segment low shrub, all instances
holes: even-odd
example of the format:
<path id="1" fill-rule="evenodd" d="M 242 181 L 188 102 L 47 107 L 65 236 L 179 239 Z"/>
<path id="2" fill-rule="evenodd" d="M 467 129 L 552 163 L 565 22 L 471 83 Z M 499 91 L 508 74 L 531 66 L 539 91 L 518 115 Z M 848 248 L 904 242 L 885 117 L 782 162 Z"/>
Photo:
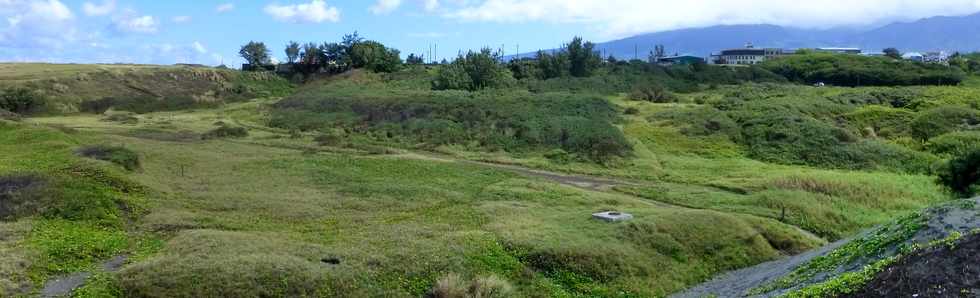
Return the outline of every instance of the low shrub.
<path id="1" fill-rule="evenodd" d="M 937 182 L 962 197 L 969 197 L 976 193 L 976 184 L 980 179 L 980 151 L 973 151 L 952 159 L 939 171 Z"/>
<path id="2" fill-rule="evenodd" d="M 14 220 L 21 217 L 37 214 L 44 205 L 47 205 L 43 202 L 51 197 L 44 193 L 47 185 L 46 179 L 33 174 L 13 174 L 15 175 L 0 176 L 0 221 Z"/>
<path id="3" fill-rule="evenodd" d="M 19 114 L 29 114 L 39 111 L 43 105 L 45 100 L 41 94 L 26 88 L 11 88 L 0 92 L 0 109 Z"/>
<path id="4" fill-rule="evenodd" d="M 980 132 L 976 131 L 962 131 L 949 133 L 930 139 L 925 145 L 925 149 L 935 154 L 953 156 L 959 156 L 967 154 L 973 151 L 980 150 Z"/>
<path id="5" fill-rule="evenodd" d="M 463 280 L 458 274 L 449 274 L 436 282 L 431 291 L 430 296 L 434 298 L 496 298 L 511 297 L 513 289 L 509 282 L 494 275 L 474 278 L 468 281 Z"/>
<path id="6" fill-rule="evenodd" d="M 679 98 L 662 86 L 657 84 L 645 84 L 643 85 L 634 86 L 629 96 L 633 100 L 646 101 L 658 103 L 663 103 L 676 102 Z"/>
<path id="7" fill-rule="evenodd" d="M 489 92 L 427 91 L 406 92 L 373 96 L 357 95 L 346 96 L 322 95 L 318 92 L 297 95 L 279 102 L 272 113 L 271 126 L 294 130 L 310 130 L 331 132 L 339 128 L 388 142 L 396 142 L 408 145 L 429 147 L 452 144 L 472 146 L 490 150 L 523 151 L 560 149 L 599 161 L 606 161 L 617 156 L 627 156 L 631 151 L 631 147 L 614 123 L 619 120 L 620 114 L 616 107 L 602 97 L 554 93 L 536 95 L 524 92 L 502 91 Z M 345 90 L 328 89 L 332 93 L 345 93 Z"/>
<path id="8" fill-rule="evenodd" d="M 132 171 L 139 169 L 141 166 L 140 156 L 133 150 L 121 146 L 99 145 L 93 145 L 80 148 L 75 152 L 81 156 L 106 161 L 119 165 L 127 170 Z"/>
<path id="9" fill-rule="evenodd" d="M 4 109 L 0 109 L 0 120 L 19 121 L 21 120 L 21 116 L 19 114 L 8 111 Z"/>
<path id="10" fill-rule="evenodd" d="M 954 131 L 961 130 L 980 124 L 980 112 L 971 108 L 963 106 L 943 106 L 919 112 L 912 122 L 910 123 L 911 135 L 921 140 L 927 140 L 940 135 Z"/>
<path id="11" fill-rule="evenodd" d="M 145 96 L 143 97 L 107 97 L 96 100 L 85 101 L 80 104 L 81 111 L 92 113 L 103 113 L 110 109 L 132 112 L 140 114 L 165 111 L 174 111 L 192 109 L 218 107 L 223 101 L 218 100 L 214 101 L 201 101 L 189 96 L 183 96 L 162 98 Z"/>
<path id="12" fill-rule="evenodd" d="M 248 130 L 243 127 L 221 126 L 207 132 L 200 137 L 204 140 L 223 138 L 243 138 L 248 136 Z"/>
<path id="13" fill-rule="evenodd" d="M 136 124 L 140 121 L 138 118 L 128 113 L 112 113 L 102 118 L 103 121 L 114 122 L 125 124 Z"/>
<path id="14" fill-rule="evenodd" d="M 909 124 L 914 117 L 914 113 L 906 109 L 875 105 L 870 105 L 859 108 L 852 112 L 843 115 L 843 117 L 851 128 L 858 131 L 866 129 L 870 129 L 874 132 L 874 136 L 892 139 L 908 135 L 910 130 Z"/>

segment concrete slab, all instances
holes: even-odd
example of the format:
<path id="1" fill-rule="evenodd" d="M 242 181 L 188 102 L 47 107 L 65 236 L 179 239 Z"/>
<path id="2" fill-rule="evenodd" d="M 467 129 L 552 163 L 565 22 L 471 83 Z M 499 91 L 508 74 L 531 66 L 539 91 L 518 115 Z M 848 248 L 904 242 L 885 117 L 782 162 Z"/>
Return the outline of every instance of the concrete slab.
<path id="1" fill-rule="evenodd" d="M 601 220 L 608 222 L 617 222 L 626 221 L 631 219 L 634 217 L 628 213 L 623 213 L 616 211 L 608 211 L 604 212 L 596 213 L 592 214 L 593 219 Z"/>

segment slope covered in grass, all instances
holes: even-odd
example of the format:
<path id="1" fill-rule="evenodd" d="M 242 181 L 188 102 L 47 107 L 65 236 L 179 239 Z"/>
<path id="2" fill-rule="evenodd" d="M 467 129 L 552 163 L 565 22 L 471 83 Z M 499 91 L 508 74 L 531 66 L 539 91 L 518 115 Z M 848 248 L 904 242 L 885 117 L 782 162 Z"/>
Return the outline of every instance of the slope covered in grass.
<path id="1" fill-rule="evenodd" d="M 438 282 L 454 274 L 463 280 L 503 280 L 516 296 L 612 296 L 622 294 L 648 297 L 666 295 L 725 270 L 739 268 L 818 246 L 823 241 L 776 221 L 755 216 L 669 206 L 622 194 L 588 191 L 481 165 L 413 158 L 408 155 L 376 155 L 330 149 L 314 150 L 313 134 L 290 137 L 288 131 L 258 127 L 240 114 L 254 104 L 246 103 L 220 110 L 142 115 L 134 125 L 99 121 L 97 115 L 34 119 L 49 124 L 76 125 L 86 134 L 101 135 L 109 143 L 121 143 L 144 156 L 142 171 L 130 174 L 133 179 L 164 196 L 150 198 L 150 212 L 134 224 L 159 240 L 159 251 L 131 261 L 108 281 L 126 295 L 156 297 L 209 296 L 421 296 L 431 292 Z M 242 139 L 160 139 L 161 134 L 204 133 L 220 121 L 254 128 Z M 629 224 L 611 224 L 590 219 L 590 213 L 613 209 L 630 211 L 637 217 Z"/>
<path id="2" fill-rule="evenodd" d="M 224 102 L 240 101 L 257 97 L 284 96 L 293 88 L 290 83 L 272 74 L 240 72 L 235 70 L 184 66 L 112 65 L 45 64 L 35 63 L 9 63 L 0 65 L 0 89 L 10 90 L 21 89 L 30 90 L 40 103 L 34 113 L 67 113 L 80 111 L 101 113 L 110 108 L 135 112 L 143 112 L 215 106 Z"/>

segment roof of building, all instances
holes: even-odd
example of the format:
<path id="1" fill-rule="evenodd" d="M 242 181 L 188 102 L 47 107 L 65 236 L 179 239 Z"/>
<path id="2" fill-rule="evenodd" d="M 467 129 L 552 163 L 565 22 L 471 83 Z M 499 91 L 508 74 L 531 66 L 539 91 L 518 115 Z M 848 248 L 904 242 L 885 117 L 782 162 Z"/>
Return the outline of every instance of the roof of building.
<path id="1" fill-rule="evenodd" d="M 860 48 L 840 47 L 819 47 L 821 48 L 817 48 L 817 50 L 834 51 L 861 51 L 861 49 Z"/>
<path id="2" fill-rule="evenodd" d="M 705 59 L 702 57 L 691 54 L 681 54 L 683 55 L 678 55 L 665 57 L 661 57 L 660 60 L 677 59 L 684 58 L 688 58 Z"/>

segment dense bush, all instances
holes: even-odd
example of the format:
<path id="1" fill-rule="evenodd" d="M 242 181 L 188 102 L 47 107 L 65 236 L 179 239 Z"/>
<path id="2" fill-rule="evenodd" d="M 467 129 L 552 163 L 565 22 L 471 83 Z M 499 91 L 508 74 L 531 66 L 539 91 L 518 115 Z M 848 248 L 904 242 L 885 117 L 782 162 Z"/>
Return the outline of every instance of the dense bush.
<path id="1" fill-rule="evenodd" d="M 103 113 L 111 108 L 116 110 L 127 111 L 141 114 L 154 112 L 167 111 L 173 111 L 200 108 L 207 108 L 219 106 L 220 102 L 210 102 L 198 101 L 191 97 L 178 97 L 166 98 L 144 97 L 129 97 L 123 98 L 107 97 L 96 100 L 82 102 L 79 107 L 83 112 L 98 113 Z"/>
<path id="2" fill-rule="evenodd" d="M 966 77 L 960 69 L 940 65 L 916 63 L 904 61 L 897 61 L 889 58 L 817 53 L 809 53 L 784 57 L 764 62 L 763 67 L 792 81 L 807 83 L 817 83 L 821 82 L 841 86 L 897 86 L 920 85 L 957 85 Z"/>
<path id="3" fill-rule="evenodd" d="M 630 99 L 637 100 L 659 103 L 677 102 L 677 97 L 661 85 L 655 84 L 644 84 L 635 86 L 629 95 Z"/>
<path id="4" fill-rule="evenodd" d="M 619 112 L 613 105 L 601 97 L 551 93 L 538 95 L 524 92 L 437 92 L 425 91 L 337 96 L 347 91 L 333 89 L 331 95 L 320 95 L 322 91 L 314 91 L 294 96 L 278 103 L 269 125 L 289 129 L 326 131 L 340 127 L 380 139 L 429 146 L 449 144 L 474 145 L 484 149 L 518 151 L 537 148 L 544 149 L 559 148 L 600 162 L 615 156 L 626 156 L 631 150 L 624 136 L 613 124 L 619 118 Z"/>
<path id="5" fill-rule="evenodd" d="M 906 109 L 889 107 L 876 105 L 870 105 L 859 108 L 852 112 L 842 115 L 852 129 L 862 131 L 869 129 L 878 137 L 891 138 L 904 136 L 908 134 L 909 130 L 909 124 L 914 117 L 914 113 Z"/>
<path id="6" fill-rule="evenodd" d="M 464 55 L 457 57 L 453 63 L 449 65 L 443 66 L 439 69 L 437 76 L 433 83 L 433 89 L 440 90 L 479 90 L 489 88 L 496 88 L 503 87 L 513 84 L 513 79 L 512 74 L 503 64 L 499 63 L 499 53 L 494 53 L 490 48 L 485 48 L 478 52 L 471 51 Z"/>
<path id="7" fill-rule="evenodd" d="M 926 140 L 950 132 L 963 129 L 967 127 L 980 124 L 980 112 L 969 107 L 957 106 L 944 106 L 920 112 L 910 124 L 911 135 L 921 140 Z"/>
<path id="8" fill-rule="evenodd" d="M 968 197 L 976 193 L 975 185 L 980 179 L 980 151 L 973 151 L 966 154 L 950 160 L 946 166 L 939 172 L 937 182 L 963 197 Z"/>
<path id="9" fill-rule="evenodd" d="M 48 199 L 44 191 L 47 184 L 47 180 L 37 175 L 29 174 L 16 174 L 10 175 L 0 176 L 0 220 L 6 221 L 16 219 L 20 217 L 34 215 L 44 204 L 43 202 Z"/>
<path id="10" fill-rule="evenodd" d="M 39 94 L 27 88 L 13 88 L 2 91 L 0 94 L 0 109 L 19 114 L 29 114 L 38 111 L 44 103 L 43 97 Z"/>
<path id="11" fill-rule="evenodd" d="M 363 68 L 377 72 L 393 72 L 397 70 L 401 67 L 402 62 L 400 58 L 400 53 L 397 49 L 389 48 L 378 42 L 374 41 L 359 41 L 350 46 L 349 54 L 352 68 Z"/>
<path id="12" fill-rule="evenodd" d="M 669 121 L 671 125 L 680 128 L 680 132 L 688 136 L 707 136 L 717 134 L 722 134 L 737 142 L 741 139 L 741 127 L 724 112 L 709 106 L 703 106 L 694 108 L 683 108 L 671 109 L 658 113 L 651 118 L 652 121 L 665 120 Z"/>
<path id="13" fill-rule="evenodd" d="M 844 143 L 853 142 L 855 138 L 844 131 L 807 116 L 789 116 L 778 114 L 773 114 L 749 121 L 742 128 L 744 143 L 747 147 L 750 157 L 761 160 L 787 164 L 805 164 L 829 166 L 844 166 L 847 160 L 841 160 L 838 150 Z"/>
<path id="14" fill-rule="evenodd" d="M 925 149 L 935 154 L 943 155 L 962 156 L 974 151 L 980 150 L 980 132 L 976 131 L 962 131 L 958 132 L 947 133 L 931 139 L 925 144 Z"/>
<path id="15" fill-rule="evenodd" d="M 111 162 L 131 171 L 139 169 L 141 166 L 140 158 L 138 154 L 132 150 L 121 146 L 101 145 L 84 146 L 76 151 L 78 155 L 90 158 Z"/>
<path id="16" fill-rule="evenodd" d="M 236 127 L 224 125 L 218 125 L 220 126 L 207 132 L 200 137 L 205 140 L 224 138 L 243 138 L 248 136 L 248 130 L 243 127 Z"/>

